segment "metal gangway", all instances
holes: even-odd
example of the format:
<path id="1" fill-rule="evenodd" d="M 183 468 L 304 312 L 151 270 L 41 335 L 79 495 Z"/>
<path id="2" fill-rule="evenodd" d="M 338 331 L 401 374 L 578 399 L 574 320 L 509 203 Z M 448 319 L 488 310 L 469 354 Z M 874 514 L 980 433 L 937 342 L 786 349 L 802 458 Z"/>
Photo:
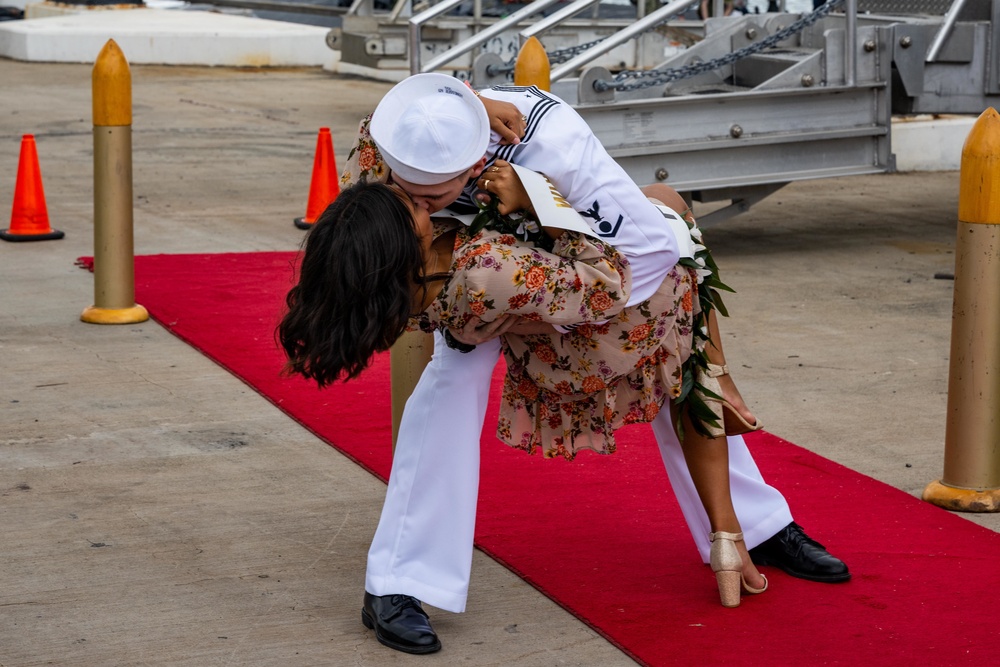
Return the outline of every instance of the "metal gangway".
<path id="1" fill-rule="evenodd" d="M 444 53 L 451 52 L 442 70 L 463 78 L 472 78 L 472 63 L 480 53 L 491 53 L 507 61 L 516 57 L 520 45 L 518 33 L 521 28 L 556 10 L 561 0 L 536 0 L 525 6 L 507 4 L 502 0 L 445 0 L 429 6 L 426 1 L 398 0 L 393 5 L 379 4 L 387 0 L 355 0 L 342 19 L 342 27 L 331 30 L 327 39 L 328 46 L 341 52 L 341 71 L 389 81 L 397 81 L 416 71 L 430 71 L 426 66 Z M 634 11 L 630 5 L 614 7 L 594 0 L 587 7 L 561 19 L 547 31 L 546 44 L 551 49 L 576 49 L 581 44 L 603 39 L 628 26 L 643 10 Z M 605 55 L 600 62 L 613 67 L 647 67 L 658 60 L 671 43 L 681 47 L 696 41 L 701 35 L 678 29 L 662 28 L 641 40 L 657 52 L 644 59 L 635 60 L 633 44 L 624 45 Z M 517 16 L 503 15 L 512 10 Z"/>
<path id="2" fill-rule="evenodd" d="M 977 114 L 1000 100 L 1000 0 L 832 0 L 808 13 L 779 12 L 673 22 L 691 8 L 692 0 L 671 0 L 647 14 L 638 6 L 637 17 L 621 25 L 599 25 L 592 17 L 588 33 L 572 25 L 573 18 L 592 12 L 597 0 L 578 0 L 557 5 L 557 0 L 537 0 L 504 18 L 487 23 L 445 47 L 428 48 L 428 39 L 442 29 L 440 22 L 464 0 L 444 0 L 407 17 L 405 39 L 394 49 L 407 59 L 408 72 L 443 71 L 472 79 L 477 88 L 507 82 L 512 75 L 514 56 L 488 47 L 502 35 L 516 34 L 516 45 L 533 36 L 541 40 L 552 61 L 551 90 L 576 107 L 612 155 L 639 184 L 666 182 L 693 201 L 729 203 L 699 219 L 704 226 L 733 216 L 792 181 L 894 171 L 890 124 L 893 114 Z M 697 37 L 682 48 L 670 48 L 678 26 Z M 409 0 L 399 0 L 393 9 L 399 20 Z"/>

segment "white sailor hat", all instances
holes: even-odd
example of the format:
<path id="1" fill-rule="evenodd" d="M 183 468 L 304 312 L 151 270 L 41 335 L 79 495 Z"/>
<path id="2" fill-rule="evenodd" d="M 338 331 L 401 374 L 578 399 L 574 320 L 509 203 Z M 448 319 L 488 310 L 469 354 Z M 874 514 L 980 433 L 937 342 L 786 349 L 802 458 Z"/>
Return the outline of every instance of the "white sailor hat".
<path id="1" fill-rule="evenodd" d="M 374 111 L 370 125 L 371 136 L 390 169 L 403 180 L 420 185 L 434 185 L 455 178 L 471 167 L 485 155 L 490 135 L 489 120 L 484 106 L 471 89 L 455 77 L 434 73 L 413 75 L 397 84 L 387 93 Z"/>

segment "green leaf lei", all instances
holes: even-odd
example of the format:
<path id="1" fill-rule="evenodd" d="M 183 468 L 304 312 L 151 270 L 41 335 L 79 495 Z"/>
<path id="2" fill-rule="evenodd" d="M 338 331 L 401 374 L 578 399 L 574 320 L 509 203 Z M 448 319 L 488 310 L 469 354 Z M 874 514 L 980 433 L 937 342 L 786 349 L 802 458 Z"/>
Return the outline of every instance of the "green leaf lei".
<path id="1" fill-rule="evenodd" d="M 711 311 L 716 309 L 723 317 L 728 317 L 728 312 L 718 291 L 736 292 L 719 278 L 719 269 L 708 248 L 701 243 L 701 233 L 694 224 L 692 212 L 688 209 L 680 215 L 687 224 L 695 245 L 694 258 L 683 258 L 677 263 L 697 273 L 698 279 L 698 295 L 700 310 L 693 318 L 693 330 L 692 353 L 682 366 L 682 379 L 680 395 L 673 401 L 683 410 L 687 410 L 695 429 L 704 436 L 711 437 L 706 425 L 716 429 L 721 427 L 715 413 L 704 401 L 704 397 L 720 400 L 725 399 L 705 387 L 698 379 L 707 372 L 709 361 L 706 351 L 707 346 L 712 344 L 709 333 L 708 319 Z M 679 438 L 683 438 L 683 425 L 678 419 L 676 427 Z"/>

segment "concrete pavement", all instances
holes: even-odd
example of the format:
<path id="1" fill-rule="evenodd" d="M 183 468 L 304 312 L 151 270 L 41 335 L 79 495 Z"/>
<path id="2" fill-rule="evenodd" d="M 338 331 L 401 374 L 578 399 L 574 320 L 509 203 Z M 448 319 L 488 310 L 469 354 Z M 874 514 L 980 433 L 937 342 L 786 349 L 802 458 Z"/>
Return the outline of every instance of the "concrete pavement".
<path id="1" fill-rule="evenodd" d="M 417 660 L 380 647 L 358 619 L 365 557 L 385 487 L 276 409 L 245 385 L 151 322 L 123 327 L 81 324 L 79 312 L 92 302 L 92 277 L 72 265 L 76 256 L 92 254 L 92 159 L 90 66 L 0 61 L 0 216 L 10 212 L 21 134 L 35 134 L 52 226 L 67 233 L 65 240 L 0 245 L 0 497 L 4 529 L 0 665 L 396 665 Z M 728 355 L 744 394 L 771 432 L 914 495 L 941 475 L 952 283 L 933 274 L 952 271 L 958 172 L 925 172 L 801 183 L 788 186 L 747 214 L 706 232 L 727 280 L 739 293 L 726 299 L 733 316 L 724 325 Z M 303 237 L 291 221 L 304 213 L 317 129 L 331 126 L 338 162 L 343 163 L 359 117 L 373 107 L 389 85 L 308 69 L 251 70 L 133 66 L 135 234 L 137 254 L 297 249 Z M 419 660 L 427 665 L 629 665 L 628 657 L 509 572 L 477 552 L 468 614 L 433 613 L 446 650 Z M 967 518 L 998 531 L 1000 516 L 972 515 Z"/>

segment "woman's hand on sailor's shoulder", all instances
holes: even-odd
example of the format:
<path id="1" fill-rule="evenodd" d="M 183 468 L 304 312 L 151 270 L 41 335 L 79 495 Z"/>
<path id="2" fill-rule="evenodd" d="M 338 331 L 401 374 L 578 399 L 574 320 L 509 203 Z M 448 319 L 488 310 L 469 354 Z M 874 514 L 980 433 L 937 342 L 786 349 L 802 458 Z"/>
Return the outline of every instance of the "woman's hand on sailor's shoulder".
<path id="1" fill-rule="evenodd" d="M 516 106 L 508 102 L 491 99 L 487 97 L 479 96 L 480 100 L 486 109 L 490 124 L 491 130 L 499 135 L 501 145 L 519 144 L 526 131 L 527 119 Z"/>

